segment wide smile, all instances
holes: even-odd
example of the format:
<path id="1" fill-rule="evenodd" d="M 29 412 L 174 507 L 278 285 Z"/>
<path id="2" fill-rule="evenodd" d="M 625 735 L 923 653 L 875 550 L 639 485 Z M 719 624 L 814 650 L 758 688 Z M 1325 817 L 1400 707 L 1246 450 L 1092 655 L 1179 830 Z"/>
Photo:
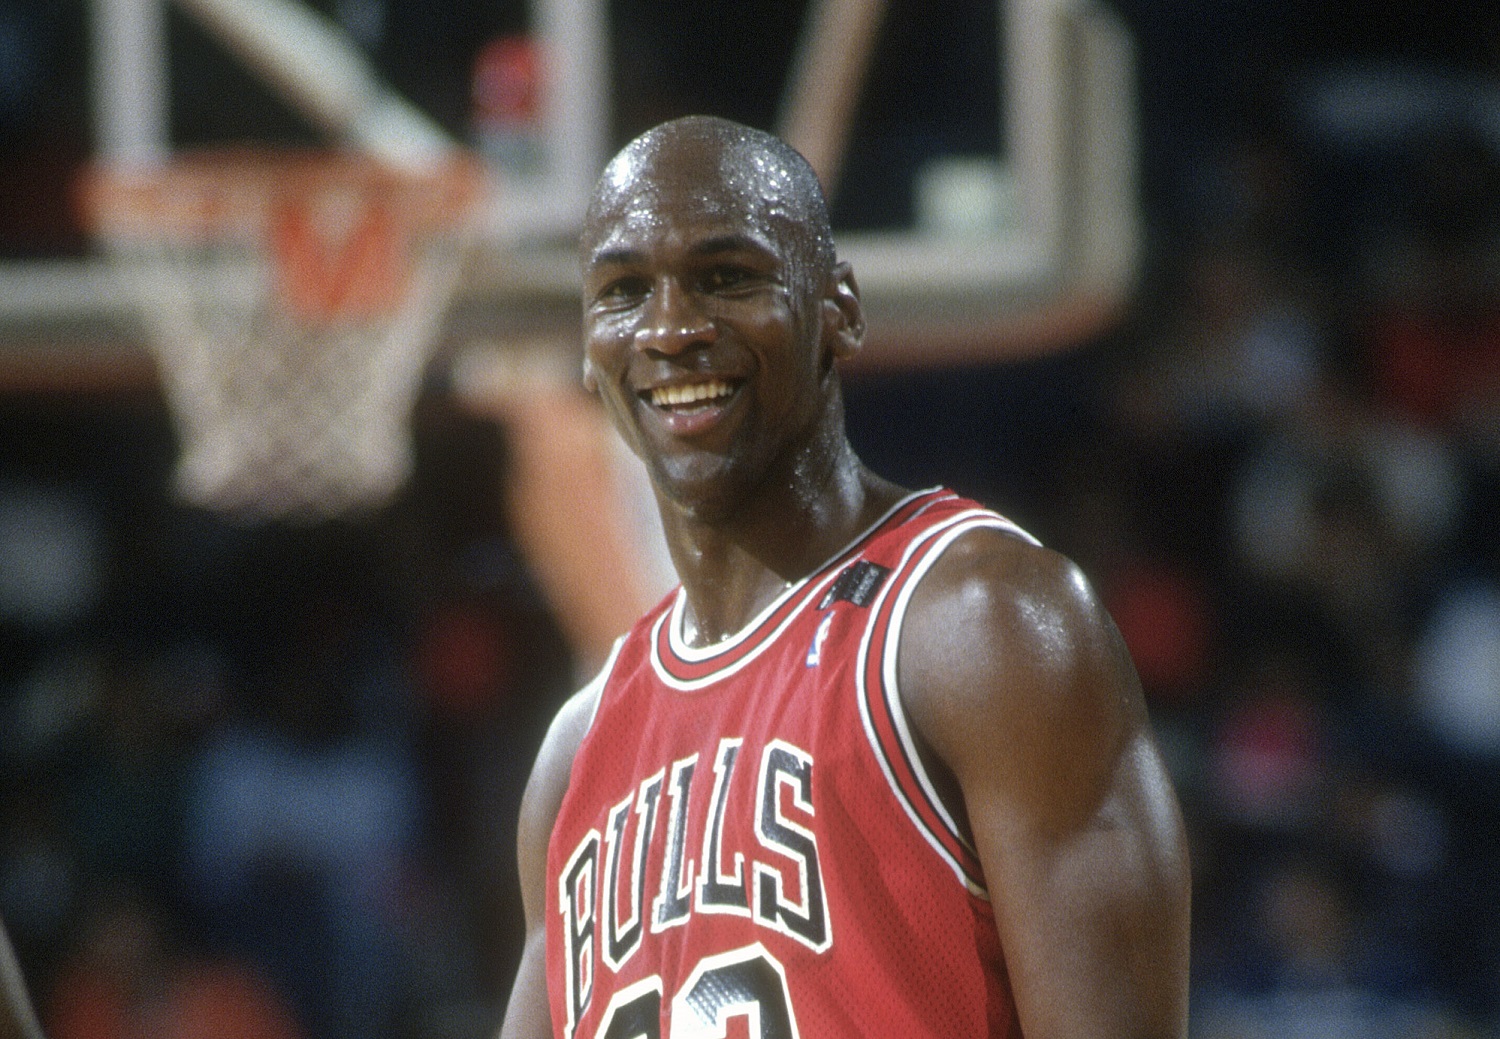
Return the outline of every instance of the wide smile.
<path id="1" fill-rule="evenodd" d="M 638 395 L 660 419 L 671 433 L 680 436 L 695 436 L 706 432 L 718 423 L 734 400 L 741 385 L 741 380 L 712 377 L 691 382 L 657 386 L 641 391 Z"/>
<path id="2" fill-rule="evenodd" d="M 646 392 L 645 396 L 653 406 L 660 409 L 685 410 L 708 407 L 733 395 L 738 385 L 719 379 L 711 379 L 706 381 L 688 384 L 656 387 Z"/>

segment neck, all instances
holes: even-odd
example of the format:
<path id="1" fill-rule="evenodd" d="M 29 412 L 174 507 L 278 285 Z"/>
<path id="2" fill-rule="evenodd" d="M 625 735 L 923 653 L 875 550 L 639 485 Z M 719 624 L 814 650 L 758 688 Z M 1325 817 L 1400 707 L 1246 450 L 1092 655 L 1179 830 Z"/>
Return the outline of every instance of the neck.
<path id="1" fill-rule="evenodd" d="M 662 515 L 671 553 L 686 594 L 687 610 L 685 629 L 692 645 L 711 645 L 738 632 L 791 584 L 811 574 L 868 526 L 906 492 L 865 470 L 846 441 L 840 440 L 837 450 L 816 452 L 782 479 L 769 480 L 727 519 L 707 520 L 692 517 L 662 501 Z"/>

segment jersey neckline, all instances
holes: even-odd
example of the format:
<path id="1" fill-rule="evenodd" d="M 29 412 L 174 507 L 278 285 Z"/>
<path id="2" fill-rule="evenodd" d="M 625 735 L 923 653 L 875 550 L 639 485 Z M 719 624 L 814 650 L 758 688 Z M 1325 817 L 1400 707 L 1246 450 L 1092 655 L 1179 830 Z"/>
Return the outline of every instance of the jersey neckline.
<path id="1" fill-rule="evenodd" d="M 898 526 L 937 502 L 958 498 L 956 493 L 940 486 L 907 494 L 870 525 L 808 575 L 790 585 L 739 631 L 709 646 L 691 647 L 685 636 L 685 591 L 680 585 L 651 628 L 651 658 L 659 677 L 671 687 L 687 690 L 696 689 L 736 671 L 756 656 L 808 603 L 815 600 L 865 544 L 882 531 Z"/>

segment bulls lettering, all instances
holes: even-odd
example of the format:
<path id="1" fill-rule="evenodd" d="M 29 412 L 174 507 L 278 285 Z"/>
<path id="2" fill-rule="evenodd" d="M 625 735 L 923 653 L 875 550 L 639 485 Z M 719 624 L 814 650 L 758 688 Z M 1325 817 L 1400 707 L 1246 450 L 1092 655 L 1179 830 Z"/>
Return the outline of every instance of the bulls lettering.
<path id="1" fill-rule="evenodd" d="M 698 909 L 704 912 L 721 912 L 748 915 L 749 903 L 743 879 L 743 853 L 734 853 L 732 872 L 726 875 L 721 871 L 723 829 L 725 820 L 725 806 L 732 776 L 742 741 L 738 739 L 723 739 L 720 744 L 715 763 L 716 778 L 711 803 L 709 825 L 705 828 L 702 874 L 698 890 Z"/>
<path id="2" fill-rule="evenodd" d="M 653 932 L 686 922 L 691 910 L 692 863 L 687 860 L 687 831 L 689 819 L 689 802 L 697 755 L 673 764 L 670 791 L 671 808 L 668 829 L 669 834 L 659 894 L 654 905 Z"/>
<path id="3" fill-rule="evenodd" d="M 593 960 L 596 943 L 597 901 L 595 896 L 599 853 L 599 833 L 591 830 L 573 853 L 559 878 L 559 906 L 565 922 L 567 1023 L 566 1035 L 570 1036 L 592 999 L 594 976 Z"/>
<path id="4" fill-rule="evenodd" d="M 760 784 L 760 809 L 756 818 L 756 833 L 764 847 L 792 861 L 796 866 L 800 899 L 795 901 L 788 898 L 783 870 L 770 863 L 756 863 L 757 886 L 756 920 L 790 934 L 819 952 L 828 947 L 830 939 L 820 867 L 814 833 L 782 812 L 781 787 L 790 787 L 792 804 L 803 814 L 812 817 L 812 757 L 782 741 L 774 741 L 764 750 Z"/>
<path id="5" fill-rule="evenodd" d="M 571 853 L 557 883 L 566 954 L 567 1034 L 569 1038 L 593 998 L 596 963 L 616 974 L 647 944 L 647 937 L 686 923 L 697 913 L 747 916 L 757 924 L 822 953 L 833 941 L 817 845 L 815 763 L 809 754 L 779 739 L 759 749 L 759 770 L 746 764 L 742 738 L 723 738 L 714 749 L 713 784 L 697 783 L 698 754 L 673 762 L 641 782 L 603 813 L 602 828 L 591 830 Z M 628 1015 L 613 1017 L 612 1026 L 630 1028 Z M 653 884 L 656 894 L 647 908 L 646 897 Z M 689 849 L 702 849 L 697 862 Z"/>
<path id="6" fill-rule="evenodd" d="M 662 788 L 663 773 L 658 773 L 641 785 L 637 796 L 628 797 L 611 811 L 606 832 L 607 855 L 605 883 L 605 897 L 601 899 L 606 915 L 604 959 L 611 970 L 618 972 L 640 944 L 643 930 L 642 908 L 645 902 L 646 879 L 645 860 Z M 636 831 L 628 887 L 630 906 L 622 925 L 620 869 L 626 827 L 633 803 L 637 818 Z"/>

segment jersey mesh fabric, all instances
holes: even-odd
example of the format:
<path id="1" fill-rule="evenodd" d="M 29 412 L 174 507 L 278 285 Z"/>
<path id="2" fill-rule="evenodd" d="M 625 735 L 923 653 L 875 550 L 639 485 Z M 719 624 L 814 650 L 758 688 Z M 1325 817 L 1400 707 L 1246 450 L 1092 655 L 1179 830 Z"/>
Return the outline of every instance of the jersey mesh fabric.
<path id="1" fill-rule="evenodd" d="M 911 495 L 822 569 L 790 589 L 737 636 L 707 650 L 690 649 L 681 638 L 681 595 L 672 595 L 627 634 L 607 669 L 594 719 L 579 749 L 549 849 L 547 968 L 555 1034 L 561 1039 L 720 1036 L 737 1015 L 758 1023 L 751 1036 L 1019 1037 L 998 936 L 976 858 L 944 815 L 907 740 L 893 681 L 895 646 L 908 589 L 950 540 L 976 524 L 1015 530 L 1007 522 L 946 490 Z"/>

